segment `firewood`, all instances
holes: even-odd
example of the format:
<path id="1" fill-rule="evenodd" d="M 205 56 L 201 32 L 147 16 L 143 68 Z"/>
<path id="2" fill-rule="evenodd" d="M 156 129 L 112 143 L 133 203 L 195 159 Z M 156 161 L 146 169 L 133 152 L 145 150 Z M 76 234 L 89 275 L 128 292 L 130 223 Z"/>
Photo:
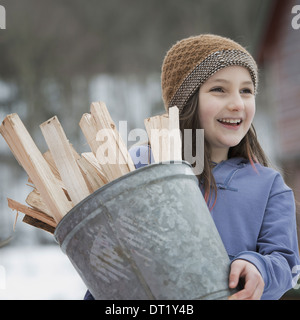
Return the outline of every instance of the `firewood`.
<path id="1" fill-rule="evenodd" d="M 62 180 L 61 179 L 59 172 L 57 168 L 54 160 L 50 151 L 49 149 L 47 152 L 43 153 L 43 156 L 47 162 L 56 179 L 57 179 L 57 184 L 60 185 L 64 192 L 69 202 L 70 201 L 71 203 L 71 199 L 65 186 Z M 80 157 L 72 146 L 71 144 L 70 144 L 73 154 L 75 158 L 76 159 L 80 158 Z"/>
<path id="2" fill-rule="evenodd" d="M 93 153 L 97 159 L 105 175 L 110 182 L 129 172 L 135 170 L 134 164 L 122 139 L 118 132 L 114 123 L 104 103 L 102 101 L 97 103 L 92 103 L 90 110 L 92 114 L 84 114 L 81 119 L 79 124 Z"/>
<path id="3" fill-rule="evenodd" d="M 25 201 L 30 207 L 51 216 L 51 213 L 49 209 L 45 203 L 44 202 L 40 194 L 37 190 L 36 188 L 31 192 L 29 193 Z"/>
<path id="4" fill-rule="evenodd" d="M 91 114 L 88 113 L 84 113 L 79 123 L 79 125 L 94 156 L 96 157 L 98 151 L 98 156 L 100 156 L 98 149 L 99 151 L 101 146 L 101 142 L 97 140 L 97 135 L 98 131 L 97 126 L 95 120 Z M 104 173 L 108 180 L 110 180 L 114 179 L 109 164 L 108 165 L 103 161 L 102 160 L 99 162 L 97 158 L 96 158 Z M 104 162 L 102 164 L 101 161 Z"/>
<path id="5" fill-rule="evenodd" d="M 107 181 L 105 177 L 105 181 L 99 176 L 97 171 L 95 167 L 84 157 L 81 157 L 81 158 L 77 160 L 77 162 L 82 172 L 90 192 L 91 193 L 92 193 L 101 187 L 104 186 Z"/>
<path id="6" fill-rule="evenodd" d="M 56 221 L 50 216 L 44 213 L 37 210 L 35 210 L 12 199 L 9 199 L 8 197 L 8 207 L 15 211 L 20 212 L 26 215 L 43 222 L 49 225 L 49 226 L 56 227 L 57 225 Z"/>
<path id="7" fill-rule="evenodd" d="M 81 154 L 82 158 L 84 158 L 94 169 L 97 175 L 100 177 L 104 184 L 108 183 L 108 179 L 105 175 L 104 171 L 102 170 L 101 166 L 96 158 L 92 152 L 85 152 Z"/>
<path id="8" fill-rule="evenodd" d="M 92 152 L 94 153 L 98 148 L 100 144 L 96 139 L 97 134 L 97 130 L 95 121 L 90 113 L 84 113 L 81 118 L 79 124 L 80 127 Z"/>
<path id="9" fill-rule="evenodd" d="M 174 107 L 169 108 L 169 128 L 171 136 L 170 151 L 170 156 L 174 155 L 173 159 L 169 160 L 180 161 L 182 160 L 182 145 L 180 128 L 179 119 L 179 110 L 176 106 Z"/>
<path id="10" fill-rule="evenodd" d="M 152 117 L 145 119 L 144 123 L 147 131 L 151 146 L 151 148 L 155 162 L 159 162 L 182 161 L 182 150 L 180 133 L 179 122 L 179 113 L 177 107 L 173 107 L 169 109 L 169 114 L 165 114 Z"/>
<path id="11" fill-rule="evenodd" d="M 54 160 L 50 151 L 51 150 L 49 150 L 44 153 L 43 152 L 43 156 L 47 162 L 51 170 L 56 178 L 61 181 L 61 178 L 59 172 L 57 168 Z"/>
<path id="12" fill-rule="evenodd" d="M 56 222 L 60 221 L 64 215 L 72 209 L 72 204 L 67 199 L 61 187 L 57 184 L 57 180 L 53 174 L 48 164 L 37 147 L 21 120 L 17 114 L 11 114 L 5 118 L 0 127 L 0 132 L 6 141 L 11 150 L 21 166 L 22 166 L 29 176 L 31 180 L 37 188 Z"/>
<path id="13" fill-rule="evenodd" d="M 29 182 L 34 189 L 28 195 L 26 199 L 27 206 L 8 198 L 8 206 L 14 210 L 25 214 L 23 221 L 37 227 L 53 233 L 58 223 L 74 206 L 92 193 L 106 184 L 136 169 L 126 146 L 119 133 L 107 109 L 106 105 L 102 102 L 95 102 L 90 105 L 90 113 L 86 113 L 82 116 L 79 125 L 92 151 L 78 154 L 68 140 L 64 131 L 56 116 L 41 124 L 40 127 L 48 146 L 49 150 L 42 155 L 17 114 L 12 114 L 7 116 L 0 127 L 0 131 L 17 160 L 27 173 Z M 179 114 L 177 106 L 169 109 L 169 114 L 145 119 L 145 123 L 155 161 L 157 162 L 176 161 L 181 161 L 181 140 L 179 126 Z"/>
<path id="14" fill-rule="evenodd" d="M 52 234 L 54 234 L 55 228 L 37 219 L 31 217 L 27 215 L 25 215 L 22 220 L 23 222 L 33 226 L 40 229 L 44 230 Z"/>
<path id="15" fill-rule="evenodd" d="M 129 154 L 126 146 L 123 141 L 123 140 L 118 131 L 115 124 L 110 115 L 104 102 L 96 102 L 92 103 L 91 108 L 91 114 L 94 118 L 96 123 L 97 129 L 100 130 L 106 129 L 112 132 L 112 136 L 115 140 L 116 145 L 118 149 L 117 159 L 119 164 L 120 164 L 121 170 L 124 170 L 123 174 L 136 170 L 134 164 Z"/>
<path id="16" fill-rule="evenodd" d="M 42 132 L 49 148 L 61 178 L 65 185 L 69 195 L 72 201 L 73 205 L 77 204 L 89 195 L 90 193 L 74 156 L 74 152 L 72 149 L 63 129 L 57 117 L 55 115 L 54 117 L 45 122 L 40 125 Z"/>
<path id="17" fill-rule="evenodd" d="M 54 161 L 50 151 L 49 150 L 44 153 L 43 154 L 44 159 L 46 160 L 50 168 L 56 179 L 62 183 L 61 178 L 57 169 Z M 33 184 L 29 176 L 28 178 L 28 182 L 32 184 Z"/>

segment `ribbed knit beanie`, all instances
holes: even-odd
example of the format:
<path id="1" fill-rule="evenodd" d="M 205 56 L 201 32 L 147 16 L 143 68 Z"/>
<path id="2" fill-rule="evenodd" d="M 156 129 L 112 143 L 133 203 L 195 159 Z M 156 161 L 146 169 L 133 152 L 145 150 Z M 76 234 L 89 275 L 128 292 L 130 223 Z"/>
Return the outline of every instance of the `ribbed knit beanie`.
<path id="1" fill-rule="evenodd" d="M 161 78 L 162 94 L 166 110 L 172 106 L 177 106 L 181 112 L 188 100 L 198 88 L 211 76 L 218 71 L 226 67 L 236 65 L 246 67 L 249 71 L 254 85 L 255 91 L 257 90 L 258 78 L 257 65 L 253 58 L 247 50 L 239 44 L 230 39 L 215 35 L 209 34 L 203 34 L 184 39 L 176 43 L 167 53 L 163 61 Z"/>

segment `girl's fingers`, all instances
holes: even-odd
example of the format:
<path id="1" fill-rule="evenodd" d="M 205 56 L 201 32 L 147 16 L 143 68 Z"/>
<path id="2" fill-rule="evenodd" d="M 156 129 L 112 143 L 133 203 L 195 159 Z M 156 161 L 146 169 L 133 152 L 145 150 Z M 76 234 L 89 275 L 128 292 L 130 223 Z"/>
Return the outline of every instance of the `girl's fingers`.
<path id="1" fill-rule="evenodd" d="M 231 288 L 235 288 L 238 284 L 239 280 L 242 270 L 240 264 L 235 264 L 234 262 L 231 266 L 231 268 L 229 278 L 229 287 Z"/>
<path id="2" fill-rule="evenodd" d="M 248 262 L 239 260 L 237 260 L 232 263 L 229 278 L 229 287 L 234 289 L 237 285 L 240 277 L 244 277 L 245 281 L 244 288 L 233 295 L 228 300 L 256 300 L 261 298 L 264 288 L 264 283 L 259 272 L 258 271 L 255 266 Z"/>

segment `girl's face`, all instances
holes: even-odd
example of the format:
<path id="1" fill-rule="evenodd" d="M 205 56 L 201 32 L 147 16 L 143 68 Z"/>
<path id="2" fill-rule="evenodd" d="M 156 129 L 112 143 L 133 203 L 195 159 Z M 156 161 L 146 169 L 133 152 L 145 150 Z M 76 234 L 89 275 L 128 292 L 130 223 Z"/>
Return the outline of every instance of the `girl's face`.
<path id="1" fill-rule="evenodd" d="M 238 66 L 231 66 L 220 70 L 212 76 L 200 87 L 199 94 L 199 112 L 201 128 L 203 128 L 205 137 L 211 148 L 211 156 L 212 160 L 218 162 L 227 158 L 229 148 L 238 145 L 250 128 L 255 112 L 255 105 L 254 86 L 249 72 L 246 68 Z"/>

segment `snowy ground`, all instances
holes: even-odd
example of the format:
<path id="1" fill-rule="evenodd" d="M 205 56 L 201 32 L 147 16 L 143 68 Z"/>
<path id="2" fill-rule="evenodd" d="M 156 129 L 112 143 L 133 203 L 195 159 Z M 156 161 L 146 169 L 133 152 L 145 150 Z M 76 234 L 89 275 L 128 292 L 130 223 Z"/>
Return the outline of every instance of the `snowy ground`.
<path id="1" fill-rule="evenodd" d="M 61 250 L 58 245 L 52 245 L 24 246 L 20 245 L 16 246 L 9 245 L 0 249 L 0 300 L 4 299 L 9 300 L 13 299 L 20 300 L 82 300 L 86 291 L 86 287 L 67 257 Z"/>

